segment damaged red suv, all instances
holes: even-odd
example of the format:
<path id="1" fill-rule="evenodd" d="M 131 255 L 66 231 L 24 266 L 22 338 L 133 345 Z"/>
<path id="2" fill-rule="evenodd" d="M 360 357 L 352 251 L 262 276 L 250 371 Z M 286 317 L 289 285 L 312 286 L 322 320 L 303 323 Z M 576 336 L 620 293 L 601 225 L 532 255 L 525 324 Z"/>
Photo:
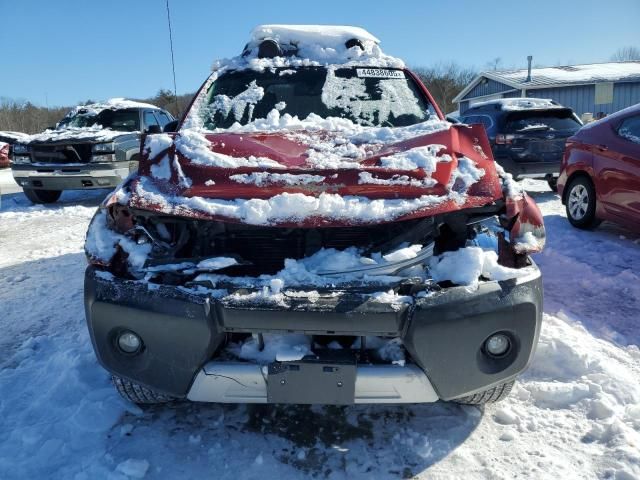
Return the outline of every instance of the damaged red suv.
<path id="1" fill-rule="evenodd" d="M 543 248 L 545 233 L 538 206 L 495 164 L 483 127 L 448 124 L 424 85 L 397 59 L 383 54 L 375 37 L 358 27 L 257 26 L 241 55 L 217 64 L 175 131 L 145 136 L 138 170 L 106 199 L 89 226 L 86 243 L 85 303 L 87 323 L 97 357 L 124 397 L 139 404 L 184 399 L 207 402 L 333 404 L 434 402 L 439 399 L 481 404 L 504 398 L 533 356 L 542 318 L 541 273 L 528 255 Z"/>

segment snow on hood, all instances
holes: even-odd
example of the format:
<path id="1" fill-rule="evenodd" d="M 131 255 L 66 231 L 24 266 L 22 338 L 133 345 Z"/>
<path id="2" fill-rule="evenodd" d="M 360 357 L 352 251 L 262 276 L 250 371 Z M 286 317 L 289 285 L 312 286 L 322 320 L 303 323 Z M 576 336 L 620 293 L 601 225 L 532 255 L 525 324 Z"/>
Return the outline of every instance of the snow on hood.
<path id="1" fill-rule="evenodd" d="M 52 130 L 46 130 L 39 134 L 34 134 L 28 138 L 28 142 L 53 142 L 69 140 L 96 141 L 109 141 L 119 136 L 126 134 L 136 132 L 127 132 L 104 129 L 98 126 L 93 127 L 70 127 Z"/>
<path id="2" fill-rule="evenodd" d="M 25 142 L 30 138 L 30 135 L 21 132 L 7 131 L 0 131 L 0 138 L 4 141 Z"/>

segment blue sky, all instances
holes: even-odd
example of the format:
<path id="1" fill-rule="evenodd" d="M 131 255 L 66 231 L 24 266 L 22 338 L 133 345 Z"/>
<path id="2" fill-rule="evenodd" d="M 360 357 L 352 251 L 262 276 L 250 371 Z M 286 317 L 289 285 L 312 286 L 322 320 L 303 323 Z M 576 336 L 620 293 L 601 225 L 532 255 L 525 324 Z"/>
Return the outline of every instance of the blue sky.
<path id="1" fill-rule="evenodd" d="M 640 46 L 640 1 L 636 0 L 439 1 L 418 0 L 379 2 L 374 0 L 270 1 L 243 0 L 237 1 L 171 0 L 178 93 L 195 91 L 208 74 L 213 59 L 237 55 L 244 45 L 253 26 L 263 23 L 349 24 L 362 26 L 381 39 L 383 49 L 390 54 L 401 57 L 412 67 L 450 61 L 483 69 L 489 60 L 500 56 L 504 68 L 526 66 L 526 55 L 533 54 L 535 64 L 544 65 L 606 61 L 620 47 L 630 45 Z M 0 97 L 28 100 L 39 105 L 70 105 L 90 98 L 96 100 L 117 96 L 144 98 L 172 85 L 165 0 L 40 0 L 0 0 L 0 59 Z"/>

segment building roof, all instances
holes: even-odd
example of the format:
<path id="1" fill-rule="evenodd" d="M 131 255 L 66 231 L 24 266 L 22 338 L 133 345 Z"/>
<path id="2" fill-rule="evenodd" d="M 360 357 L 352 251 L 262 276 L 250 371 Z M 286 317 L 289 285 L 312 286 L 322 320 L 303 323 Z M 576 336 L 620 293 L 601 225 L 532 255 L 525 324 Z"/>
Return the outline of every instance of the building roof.
<path id="1" fill-rule="evenodd" d="M 531 81 L 527 81 L 528 69 L 489 71 L 481 72 L 472 82 L 455 97 L 453 101 L 459 101 L 485 77 L 517 89 L 530 89 L 567 86 L 574 85 L 592 84 L 600 82 L 635 81 L 640 81 L 640 61 L 630 61 L 626 62 L 616 62 L 537 68 L 533 68 L 531 72 Z"/>

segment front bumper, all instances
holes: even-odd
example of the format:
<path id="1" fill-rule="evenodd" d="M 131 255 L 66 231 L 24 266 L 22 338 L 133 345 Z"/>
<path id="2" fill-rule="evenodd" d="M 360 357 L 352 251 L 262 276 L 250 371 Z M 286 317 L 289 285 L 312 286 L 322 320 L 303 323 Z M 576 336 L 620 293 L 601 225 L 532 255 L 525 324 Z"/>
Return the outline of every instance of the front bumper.
<path id="1" fill-rule="evenodd" d="M 66 165 L 62 164 L 32 164 L 20 165 L 12 164 L 12 172 L 16 183 L 24 188 L 52 190 L 64 190 L 113 188 L 120 184 L 130 173 L 130 169 L 136 167 L 134 162 L 113 162 L 111 163 L 94 163 Z"/>
<path id="2" fill-rule="evenodd" d="M 369 296 L 347 291 L 311 302 L 297 297 L 285 305 L 243 303 L 190 292 L 180 287 L 158 286 L 151 288 L 145 283 L 118 279 L 89 266 L 85 276 L 85 304 L 87 323 L 98 360 L 110 372 L 169 395 L 199 401 L 264 403 L 268 401 L 266 367 L 250 363 L 221 361 L 216 354 L 227 334 L 232 332 L 295 333 L 362 336 L 371 335 L 400 337 L 411 358 L 406 366 L 371 364 L 358 364 L 355 368 L 355 391 L 349 400 L 335 403 L 387 403 L 430 402 L 439 399 L 448 400 L 469 395 L 513 379 L 529 365 L 535 349 L 542 317 L 542 285 L 539 271 L 522 278 L 497 282 L 483 282 L 475 292 L 462 287 L 446 288 L 423 297 L 415 297 L 412 305 L 395 306 L 373 302 Z M 487 337 L 497 332 L 508 332 L 514 347 L 506 357 L 494 359 L 483 353 L 482 346 Z M 121 354 L 114 340 L 122 330 L 131 330 L 140 335 L 146 347 L 136 356 Z"/>

